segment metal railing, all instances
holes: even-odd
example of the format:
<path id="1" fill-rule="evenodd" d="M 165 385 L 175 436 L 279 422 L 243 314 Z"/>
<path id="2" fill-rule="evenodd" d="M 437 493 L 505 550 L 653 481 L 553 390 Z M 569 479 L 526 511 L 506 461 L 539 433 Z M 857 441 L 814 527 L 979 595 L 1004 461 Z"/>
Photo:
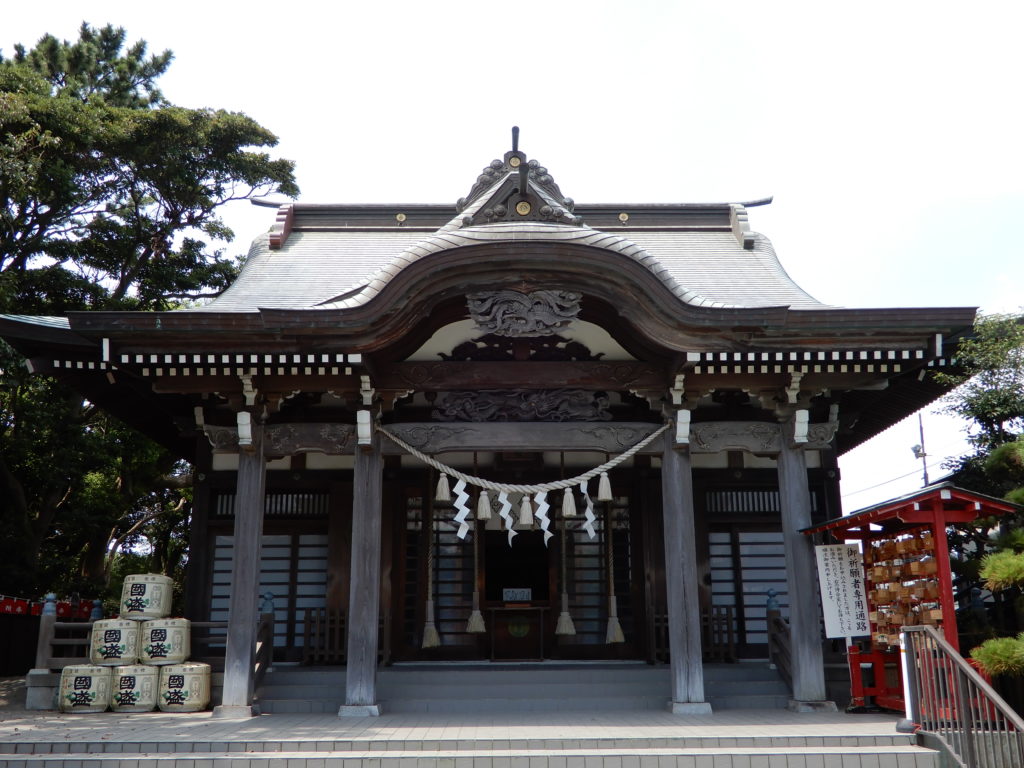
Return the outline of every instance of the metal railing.
<path id="1" fill-rule="evenodd" d="M 906 656 L 904 673 L 907 695 L 907 718 L 922 731 L 933 735 L 962 768 L 1021 768 L 1024 764 L 1024 720 L 1000 697 L 977 671 L 931 625 L 903 627 Z"/>

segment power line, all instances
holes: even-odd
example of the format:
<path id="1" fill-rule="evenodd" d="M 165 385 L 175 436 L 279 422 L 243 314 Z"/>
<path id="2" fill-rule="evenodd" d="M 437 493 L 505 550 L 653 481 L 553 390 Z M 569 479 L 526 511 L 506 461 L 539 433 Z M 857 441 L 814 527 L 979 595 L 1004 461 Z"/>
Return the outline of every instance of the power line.
<path id="1" fill-rule="evenodd" d="M 868 487 L 842 494 L 840 498 L 845 498 L 878 488 L 883 486 L 911 476 L 919 474 L 920 470 L 915 470 L 899 476 L 889 479 Z M 945 459 L 939 461 L 926 465 L 931 468 L 941 465 Z"/>

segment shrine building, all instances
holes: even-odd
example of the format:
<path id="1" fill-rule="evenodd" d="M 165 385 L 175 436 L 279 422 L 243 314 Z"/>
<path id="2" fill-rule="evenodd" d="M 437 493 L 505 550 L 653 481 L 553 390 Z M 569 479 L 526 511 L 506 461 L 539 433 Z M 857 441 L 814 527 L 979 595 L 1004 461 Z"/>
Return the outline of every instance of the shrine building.
<path id="1" fill-rule="evenodd" d="M 30 370 L 54 376 L 195 465 L 195 491 L 186 598 L 187 618 L 228 621 L 222 712 L 245 713 L 252 705 L 257 613 L 272 604 L 278 661 L 346 665 L 343 714 L 378 713 L 377 667 L 411 662 L 632 660 L 667 665 L 675 712 L 708 712 L 714 691 L 705 685 L 704 663 L 767 658 L 766 604 L 774 597 L 789 625 L 793 657 L 792 700 L 797 708 L 827 707 L 813 542 L 799 531 L 841 515 L 837 458 L 943 394 L 932 377 L 972 327 L 975 308 L 848 309 L 819 303 L 789 278 L 768 239 L 747 222 L 767 200 L 708 204 L 573 204 L 547 169 L 514 146 L 489 164 L 455 205 L 282 205 L 271 231 L 256 238 L 235 284 L 206 306 L 165 312 L 75 312 L 60 318 L 1 316 L 0 334 L 26 356 Z"/>

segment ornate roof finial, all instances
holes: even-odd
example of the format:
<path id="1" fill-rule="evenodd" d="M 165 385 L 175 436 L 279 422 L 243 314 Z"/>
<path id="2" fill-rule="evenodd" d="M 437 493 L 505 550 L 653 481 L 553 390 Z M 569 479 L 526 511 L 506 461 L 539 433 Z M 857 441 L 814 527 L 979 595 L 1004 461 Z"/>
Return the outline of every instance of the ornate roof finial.
<path id="1" fill-rule="evenodd" d="M 512 126 L 512 149 L 501 159 L 492 160 L 483 170 L 467 196 L 456 202 L 456 211 L 461 214 L 475 204 L 475 209 L 462 218 L 463 225 L 483 222 L 537 220 L 566 224 L 582 225 L 582 219 L 572 213 L 574 204 L 571 198 L 564 197 L 546 168 L 535 160 L 529 160 L 519 149 L 519 126 Z M 485 203 L 479 199 L 489 192 L 489 198 Z"/>

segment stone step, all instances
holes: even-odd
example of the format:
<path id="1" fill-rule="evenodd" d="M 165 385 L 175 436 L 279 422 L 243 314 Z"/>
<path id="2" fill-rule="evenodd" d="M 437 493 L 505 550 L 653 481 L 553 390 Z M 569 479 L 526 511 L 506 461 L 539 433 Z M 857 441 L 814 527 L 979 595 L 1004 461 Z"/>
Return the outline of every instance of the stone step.
<path id="1" fill-rule="evenodd" d="M 670 696 L 669 669 L 638 664 L 598 665 L 472 665 L 443 668 L 412 665 L 382 669 L 378 677 L 378 697 L 387 712 L 549 711 L 564 709 L 591 711 L 607 709 L 664 709 Z M 280 667 L 269 673 L 258 693 L 261 711 L 272 714 L 337 712 L 344 694 L 344 669 Z M 775 671 L 756 664 L 745 670 L 734 665 L 706 667 L 705 688 L 713 709 L 786 708 L 790 692 Z"/>
<path id="2" fill-rule="evenodd" d="M 748 768 L 755 766 L 770 768 L 939 768 L 938 753 L 911 745 L 880 746 L 692 747 L 626 747 L 562 749 L 492 749 L 359 751 L 225 751 L 197 753 L 183 757 L 181 753 L 169 752 L 30 754 L 11 755 L 0 763 L 5 768 L 255 768 L 277 764 L 291 768 Z"/>
<path id="3" fill-rule="evenodd" d="M 384 739 L 308 740 L 255 741 L 187 740 L 157 742 L 124 739 L 86 742 L 28 741 L 0 743 L 0 754 L 32 754 L 97 753 L 101 754 L 140 753 L 293 752 L 310 753 L 351 751 L 380 753 L 411 752 L 426 754 L 441 752 L 485 751 L 627 750 L 679 750 L 748 748 L 771 752 L 784 751 L 794 747 L 813 747 L 832 750 L 841 748 L 904 747 L 914 746 L 913 737 L 898 732 L 865 736 L 671 736 L 647 737 L 494 739 L 490 738 L 418 740 L 395 738 Z"/>

